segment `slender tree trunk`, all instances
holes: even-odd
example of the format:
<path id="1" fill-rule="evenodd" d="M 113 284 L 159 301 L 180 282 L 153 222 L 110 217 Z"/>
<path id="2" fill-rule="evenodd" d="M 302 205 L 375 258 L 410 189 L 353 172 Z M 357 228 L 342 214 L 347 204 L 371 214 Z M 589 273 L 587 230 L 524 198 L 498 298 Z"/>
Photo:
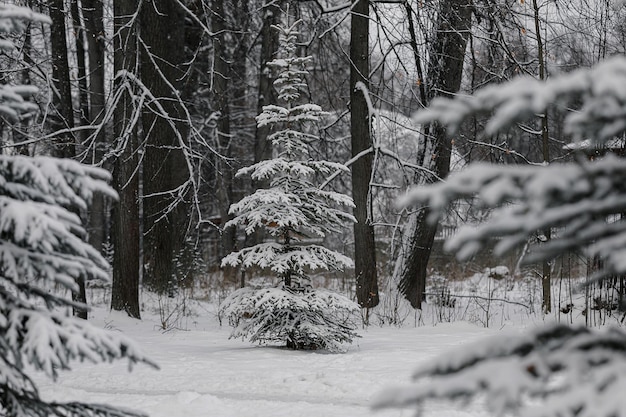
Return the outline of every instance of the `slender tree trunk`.
<path id="1" fill-rule="evenodd" d="M 89 113 L 88 92 L 85 53 L 85 30 L 77 0 L 71 3 L 71 12 L 72 18 L 76 52 L 77 74 L 78 77 L 77 82 L 79 102 L 78 117 L 79 126 L 84 126 L 89 124 Z M 80 143 L 86 138 L 85 132 L 78 133 Z"/>
<path id="2" fill-rule="evenodd" d="M 232 83 L 230 63 L 232 59 L 228 45 L 226 17 L 224 6 L 224 0 L 213 0 L 213 12 L 211 16 L 211 29 L 216 35 L 213 40 L 213 110 L 221 112 L 217 124 L 217 134 L 220 154 L 229 159 L 219 162 L 220 180 L 218 184 L 218 194 L 221 222 L 222 226 L 230 219 L 229 208 L 233 200 L 233 186 L 234 176 L 232 162 L 233 152 L 233 144 L 231 132 L 231 118 L 229 92 Z M 225 256 L 233 251 L 236 246 L 236 231 L 234 227 L 222 228 L 222 250 L 221 257 Z M 229 271 L 228 276 L 235 271 Z"/>
<path id="3" fill-rule="evenodd" d="M 442 0 L 436 32 L 430 53 L 427 77 L 427 96 L 428 100 L 438 95 L 449 96 L 458 91 L 462 77 L 464 57 L 471 24 L 471 4 L 466 0 Z M 426 286 L 427 267 L 438 225 L 427 223 L 428 207 L 419 207 L 411 214 L 404 232 L 404 238 L 394 273 L 400 290 L 414 308 L 421 308 Z M 416 184 L 431 183 L 445 178 L 449 174 L 452 145 L 450 139 L 443 128 L 436 123 L 424 128 L 424 136 L 417 163 L 431 171 L 436 175 L 417 174 L 415 180 Z"/>
<path id="4" fill-rule="evenodd" d="M 26 85 L 31 85 L 31 68 L 34 63 L 32 57 L 33 45 L 31 32 L 32 27 L 30 22 L 24 31 L 24 41 L 22 49 L 22 58 L 25 64 L 21 72 L 21 84 Z M 31 123 L 30 119 L 20 123 L 20 126 L 12 132 L 14 142 L 19 143 L 28 139 L 29 126 Z M 21 155 L 30 155 L 30 150 L 28 145 L 24 145 L 17 147 L 16 151 Z M 30 1 L 26 3 L 26 7 L 31 7 Z"/>
<path id="5" fill-rule="evenodd" d="M 74 23 L 74 30 L 76 50 L 77 75 L 78 77 L 77 84 L 77 88 L 79 100 L 79 112 L 78 123 L 80 127 L 89 124 L 88 113 L 89 115 L 89 109 L 87 87 L 87 80 L 85 54 L 85 36 L 77 0 L 71 3 L 71 9 L 72 19 Z M 86 292 L 85 283 L 82 282 L 78 284 L 80 289 L 79 300 L 86 303 Z M 92 202 L 90 209 L 93 209 L 93 204 L 104 198 L 99 192 Z M 76 138 L 82 143 L 86 138 L 86 133 L 78 133 Z M 76 315 L 87 320 L 87 311 L 77 311 Z M 101 246 L 96 246 L 97 249 L 101 249 Z"/>
<path id="6" fill-rule="evenodd" d="M 247 65 L 248 53 L 250 46 L 250 29 L 251 19 L 250 4 L 249 0 L 235 0 L 233 6 L 232 12 L 233 18 L 232 26 L 234 39 L 233 58 L 231 62 L 231 82 L 232 86 L 231 115 L 231 119 L 234 123 L 234 128 L 244 137 L 245 149 L 246 153 L 249 153 L 249 146 L 254 136 L 254 129 L 256 125 L 254 117 L 257 113 L 251 108 L 251 95 L 248 91 Z M 248 156 L 251 162 L 254 161 L 254 156 L 251 160 Z"/>
<path id="7" fill-rule="evenodd" d="M 104 72 L 105 42 L 103 19 L 103 9 L 102 0 L 82 0 L 85 29 L 87 35 L 88 55 L 88 66 L 89 70 L 88 79 L 89 109 L 88 117 L 91 124 L 96 126 L 102 123 L 105 107 L 105 76 Z M 89 243 L 100 251 L 104 251 L 104 245 L 107 241 L 107 205 L 105 197 L 100 194 L 95 196 L 90 207 L 89 230 Z M 108 140 L 104 126 L 96 130 L 96 135 L 92 150 L 91 163 L 98 163 L 102 159 Z"/>
<path id="8" fill-rule="evenodd" d="M 250 2 L 246 0 L 233 0 L 232 5 L 232 26 L 235 45 L 233 49 L 231 62 L 230 77 L 231 90 L 230 97 L 231 131 L 236 139 L 233 144 L 233 152 L 238 161 L 237 169 L 257 162 L 255 154 L 250 155 L 250 148 L 254 149 L 256 142 L 256 109 L 251 106 L 253 95 L 248 91 L 247 64 L 248 53 L 250 46 L 250 25 L 252 19 L 250 13 Z M 234 177 L 233 182 L 233 191 L 232 195 L 233 201 L 238 201 L 256 189 L 253 180 L 250 184 L 243 178 Z M 258 242 L 261 236 L 258 229 L 251 235 L 246 235 L 243 246 L 247 246 Z M 243 289 L 245 285 L 245 269 L 241 269 L 239 284 Z M 265 73 L 265 77 L 270 75 Z"/>
<path id="9" fill-rule="evenodd" d="M 261 114 L 264 106 L 271 104 L 276 104 L 277 100 L 276 92 L 273 86 L 273 77 L 267 66 L 268 62 L 275 58 L 278 48 L 278 32 L 270 27 L 281 23 L 281 9 L 282 1 L 278 1 L 267 0 L 263 7 L 263 25 L 261 31 L 260 73 L 257 110 L 257 114 Z M 256 129 L 255 146 L 255 162 L 270 159 L 272 155 L 271 143 L 266 140 L 269 132 L 269 127 L 265 126 Z"/>
<path id="10" fill-rule="evenodd" d="M 270 27 L 273 25 L 279 25 L 281 21 L 281 7 L 284 1 L 265 0 L 263 7 L 263 20 L 260 37 L 261 41 L 259 81 L 257 105 L 256 114 L 261 114 L 264 106 L 277 103 L 277 93 L 273 86 L 274 78 L 266 63 L 275 58 L 278 50 L 278 32 Z M 272 145 L 267 139 L 269 132 L 269 126 L 256 127 L 254 145 L 254 163 L 272 158 Z M 256 230 L 253 234 L 247 237 L 246 244 L 251 246 L 261 242 L 264 238 L 264 234 L 262 230 Z M 252 191 L 265 187 L 269 184 L 258 181 L 252 181 Z"/>
<path id="11" fill-rule="evenodd" d="M 162 0 L 144 3 L 141 10 L 141 39 L 147 45 L 140 50 L 142 80 L 166 113 L 162 114 L 154 102 L 143 110 L 142 121 L 146 145 L 144 164 L 144 215 L 146 239 L 144 246 L 144 253 L 149 264 L 143 282 L 159 294 L 169 293 L 176 288 L 173 281 L 175 257 L 183 247 L 188 221 L 187 195 L 179 189 L 191 174 L 186 164 L 184 149 L 188 129 L 181 121 L 184 115 L 175 96 L 176 91 L 182 91 L 184 72 L 184 12 L 176 1 Z"/>
<path id="12" fill-rule="evenodd" d="M 68 56 L 68 50 L 66 42 L 66 26 L 64 4 L 63 0 L 49 0 L 48 5 L 50 17 L 52 21 L 51 40 L 52 76 L 54 85 L 53 102 L 55 110 L 51 119 L 53 131 L 74 128 L 74 122 Z M 57 140 L 54 153 L 56 157 L 67 158 L 72 158 L 76 156 L 75 144 L 75 140 L 72 134 L 62 134 Z"/>
<path id="13" fill-rule="evenodd" d="M 354 214 L 357 221 L 354 226 L 356 291 L 358 304 L 364 308 L 371 308 L 376 306 L 379 302 L 374 229 L 372 224 L 369 188 L 372 172 L 373 152 L 362 156 L 351 166 L 352 174 L 352 194 L 355 205 Z M 356 84 L 360 83 L 369 91 L 369 0 L 358 0 L 352 9 L 351 26 L 350 57 L 351 61 L 350 82 L 351 142 L 353 157 L 373 146 L 370 134 L 371 122 L 365 94 Z"/>
<path id="14" fill-rule="evenodd" d="M 74 118 L 71 91 L 68 50 L 66 40 L 66 25 L 64 4 L 63 0 L 49 0 L 48 4 L 49 14 L 52 22 L 51 39 L 52 74 L 54 86 L 53 101 L 54 109 L 51 124 L 53 131 L 58 131 L 64 129 L 70 129 L 74 127 Z M 76 154 L 75 139 L 72 133 L 58 135 L 53 150 L 53 155 L 60 158 L 74 158 Z M 77 279 L 79 291 L 72 295 L 74 301 L 86 304 L 86 293 L 84 279 Z M 74 308 L 74 315 L 87 320 L 87 310 Z"/>
<path id="15" fill-rule="evenodd" d="M 539 70 L 539 79 L 543 81 L 546 77 L 545 68 L 545 59 L 544 48 L 541 33 L 541 29 L 539 13 L 539 8 L 537 0 L 533 0 L 534 19 L 537 43 L 538 50 Z M 545 315 L 551 312 L 551 261 L 542 261 L 542 309 Z M 544 163 L 550 163 L 549 141 L 548 118 L 547 110 L 540 117 L 541 129 L 542 155 Z M 551 230 L 548 229 L 543 231 L 544 238 L 547 243 L 551 238 Z"/>
<path id="16" fill-rule="evenodd" d="M 114 206 L 112 216 L 114 252 L 111 309 L 126 312 L 131 317 L 140 318 L 139 297 L 140 265 L 140 228 L 138 191 L 139 183 L 137 169 L 139 161 L 137 152 L 138 142 L 136 127 L 128 127 L 129 121 L 133 119 L 133 97 L 126 91 L 114 110 L 114 133 L 116 141 L 125 145 L 122 153 L 115 162 L 113 172 L 113 180 L 114 186 L 119 195 L 119 201 Z M 114 44 L 115 48 L 114 65 L 116 73 L 123 70 L 135 72 L 137 59 L 137 43 L 136 26 L 128 27 L 130 18 L 139 6 L 139 0 L 114 0 Z"/>

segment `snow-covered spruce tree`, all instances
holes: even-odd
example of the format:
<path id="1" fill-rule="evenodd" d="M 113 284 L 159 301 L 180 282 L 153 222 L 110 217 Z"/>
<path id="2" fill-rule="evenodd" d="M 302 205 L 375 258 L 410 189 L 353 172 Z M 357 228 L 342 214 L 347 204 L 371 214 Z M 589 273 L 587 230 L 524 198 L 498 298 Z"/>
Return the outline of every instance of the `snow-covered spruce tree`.
<path id="1" fill-rule="evenodd" d="M 123 335 L 96 328 L 86 321 L 67 314 L 67 309 L 87 307 L 72 301 L 63 292 L 78 291 L 77 279 L 108 279 L 107 264 L 97 251 L 85 243 L 86 234 L 75 211 L 84 210 L 94 193 L 102 192 L 115 197 L 114 191 L 106 184 L 111 178 L 106 171 L 82 165 L 74 161 L 50 158 L 0 155 L 0 415 L 13 417 L 86 416 L 137 416 L 137 413 L 97 404 L 48 402 L 41 399 L 34 383 L 24 370 L 27 366 L 54 379 L 60 371 L 69 370 L 71 360 L 88 360 L 94 362 L 105 362 L 125 357 L 131 362 L 151 362 Z M 25 117 L 37 108 L 26 99 L 35 91 L 32 87 L 1 84 L 0 89 L 0 114 L 6 123 Z M 49 22 L 48 18 L 24 8 L 2 4 L 0 8 L 0 35 L 19 31 L 25 21 Z M 0 47 L 9 54 L 13 46 L 5 37 L 0 42 Z"/>
<path id="2" fill-rule="evenodd" d="M 446 244 L 463 259 L 480 249 L 489 237 L 500 237 L 494 251 L 501 254 L 522 243 L 539 230 L 554 228 L 559 231 L 536 252 L 530 254 L 527 261 L 549 260 L 559 254 L 572 250 L 603 259 L 603 269 L 598 272 L 596 280 L 626 272 L 626 159 L 610 155 L 590 162 L 585 156 L 575 162 L 540 166 L 515 166 L 475 165 L 450 177 L 446 182 L 410 191 L 403 204 L 427 204 L 433 209 L 431 221 L 437 221 L 444 208 L 456 199 L 475 196 L 487 207 L 494 208 L 493 215 L 485 223 L 464 228 Z M 516 414 L 522 416 L 545 417 L 626 417 L 626 399 L 622 393 L 626 384 L 626 334 L 621 328 L 599 331 L 553 325 L 518 338 L 491 340 L 446 356 L 417 371 L 414 386 L 389 391 L 379 397 L 378 406 L 420 406 L 425 400 L 434 398 L 457 399 L 487 398 L 487 403 L 496 415 Z M 626 130 L 626 57 L 616 56 L 590 69 L 582 69 L 541 82 L 530 78 L 520 78 L 507 83 L 478 91 L 474 96 L 437 100 L 417 117 L 419 122 L 439 121 L 455 132 L 464 118 L 480 112 L 492 114 L 485 133 L 492 134 L 536 114 L 540 114 L 550 105 L 560 106 L 570 111 L 565 118 L 565 131 L 587 147 L 602 147 L 609 140 L 623 137 Z"/>
<path id="3" fill-rule="evenodd" d="M 242 226 L 248 235 L 261 227 L 273 239 L 226 255 L 221 264 L 244 268 L 255 267 L 271 271 L 281 279 L 281 287 L 257 289 L 244 288 L 236 291 L 225 300 L 221 308 L 223 313 L 236 326 L 231 336 L 247 338 L 254 342 L 269 343 L 283 342 L 292 349 L 317 349 L 338 350 L 342 342 L 351 342 L 356 335 L 351 315 L 358 310 L 357 304 L 342 296 L 322 289 L 313 289 L 309 284 L 309 274 L 318 270 L 340 270 L 354 266 L 351 259 L 337 252 L 311 242 L 310 238 L 323 238 L 328 233 L 342 230 L 345 221 L 354 221 L 353 216 L 340 209 L 341 206 L 353 207 L 351 197 L 338 193 L 320 189 L 315 183 L 320 177 L 347 168 L 341 164 L 313 160 L 309 152 L 311 145 L 321 140 L 314 130 L 323 112 L 319 106 L 302 102 L 302 90 L 305 86 L 306 67 L 312 58 L 296 56 L 297 22 L 290 26 L 273 27 L 280 32 L 279 58 L 268 63 L 277 73 L 275 84 L 281 105 L 264 106 L 263 111 L 257 118 L 258 127 L 269 126 L 273 132 L 269 137 L 275 149 L 276 157 L 239 170 L 237 176 L 248 175 L 254 180 L 270 182 L 268 188 L 260 189 L 231 206 L 230 210 L 235 216 L 225 227 Z"/>

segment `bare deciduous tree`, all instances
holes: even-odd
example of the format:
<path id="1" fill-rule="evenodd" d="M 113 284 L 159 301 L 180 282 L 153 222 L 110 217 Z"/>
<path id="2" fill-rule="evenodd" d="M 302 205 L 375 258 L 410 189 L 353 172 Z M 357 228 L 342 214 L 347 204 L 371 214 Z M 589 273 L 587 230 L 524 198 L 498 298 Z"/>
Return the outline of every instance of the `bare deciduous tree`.
<path id="1" fill-rule="evenodd" d="M 111 305 L 112 310 L 125 311 L 131 317 L 140 318 L 139 295 L 140 267 L 140 229 L 139 206 L 139 168 L 137 123 L 133 122 L 137 104 L 133 99 L 134 85 L 131 75 L 137 71 L 137 20 L 138 0 L 115 0 L 114 5 L 114 40 L 115 50 L 114 61 L 116 73 L 116 91 L 117 99 L 114 110 L 114 135 L 118 151 L 113 170 L 113 185 L 119 196 L 119 201 L 114 206 L 112 215 L 114 248 Z"/>
<path id="2" fill-rule="evenodd" d="M 426 81 L 426 93 L 428 101 L 438 95 L 450 96 L 459 90 L 461 82 L 467 42 L 471 25 L 471 5 L 465 0 L 445 0 L 440 3 L 438 19 L 430 53 Z M 397 277 L 399 288 L 414 308 L 420 308 L 424 297 L 428 263 L 436 231 L 437 225 L 426 222 L 429 212 L 428 207 L 418 207 L 411 215 L 406 228 L 395 271 Z M 452 148 L 450 139 L 445 133 L 445 129 L 436 122 L 424 127 L 423 138 L 419 146 L 418 163 L 423 169 L 417 172 L 415 183 L 432 183 L 446 177 L 450 168 L 450 160 Z"/>
<path id="3" fill-rule="evenodd" d="M 182 249 L 188 225 L 188 208 L 189 190 L 187 181 L 191 174 L 185 155 L 189 126 L 179 96 L 185 75 L 184 51 L 181 47 L 184 43 L 184 26 L 185 12 L 178 1 L 158 1 L 142 4 L 140 11 L 140 37 L 141 81 L 152 97 L 143 108 L 142 117 L 143 136 L 145 143 L 145 156 L 143 168 L 145 242 L 144 247 L 144 259 L 147 266 L 144 277 L 144 284 L 161 294 L 172 290 L 173 265 L 176 254 Z"/>
<path id="4" fill-rule="evenodd" d="M 354 214 L 357 221 L 354 226 L 355 268 L 357 299 L 360 306 L 368 309 L 376 306 L 379 302 L 374 229 L 371 216 L 370 184 L 373 160 L 372 156 L 371 123 L 367 98 L 369 82 L 370 64 L 369 53 L 369 0 L 358 0 L 352 8 L 351 19 L 351 31 L 350 54 L 351 63 L 350 82 L 350 101 L 352 156 L 359 158 L 351 165 L 352 175 L 352 193 L 355 205 Z"/>

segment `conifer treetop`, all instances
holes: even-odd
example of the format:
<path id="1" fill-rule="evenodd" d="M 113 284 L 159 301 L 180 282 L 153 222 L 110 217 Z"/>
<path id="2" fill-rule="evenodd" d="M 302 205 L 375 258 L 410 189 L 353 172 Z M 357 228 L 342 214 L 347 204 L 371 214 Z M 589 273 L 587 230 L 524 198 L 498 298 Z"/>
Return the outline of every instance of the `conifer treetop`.
<path id="1" fill-rule="evenodd" d="M 290 25 L 272 25 L 271 28 L 279 32 L 279 39 L 278 58 L 266 63 L 269 67 L 274 69 L 279 74 L 273 84 L 278 92 L 278 100 L 286 102 L 292 102 L 296 101 L 300 98 L 302 90 L 307 86 L 305 78 L 308 74 L 307 65 L 314 59 L 310 56 L 302 57 L 297 56 L 297 37 L 299 33 L 296 28 L 303 22 L 299 19 Z"/>

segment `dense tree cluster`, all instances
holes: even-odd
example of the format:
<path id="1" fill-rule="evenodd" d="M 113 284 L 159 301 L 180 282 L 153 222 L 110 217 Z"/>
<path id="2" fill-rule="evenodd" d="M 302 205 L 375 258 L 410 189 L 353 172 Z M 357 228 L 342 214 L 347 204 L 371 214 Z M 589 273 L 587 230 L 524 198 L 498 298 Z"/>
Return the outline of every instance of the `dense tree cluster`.
<path id="1" fill-rule="evenodd" d="M 466 261 L 491 244 L 497 255 L 528 244 L 525 260 L 541 271 L 544 314 L 551 310 L 550 287 L 554 256 L 581 252 L 587 260 L 591 279 L 621 281 L 620 298 L 626 297 L 624 153 L 626 78 L 624 9 L 605 2 L 508 2 L 441 0 L 435 2 L 242 0 L 52 0 L 29 3 L 35 10 L 0 4 L 0 162 L 1 228 L 0 355 L 5 364 L 0 380 L 1 405 L 12 415 L 124 415 L 107 407 L 43 403 L 21 368 L 28 362 L 52 377 L 73 359 L 148 361 L 125 338 L 101 332 L 60 312 L 71 309 L 76 317 L 88 318 L 86 281 L 111 278 L 111 308 L 140 319 L 139 291 L 152 291 L 163 305 L 185 291 L 201 287 L 195 278 L 214 279 L 230 293 L 222 309 L 236 327 L 233 335 L 265 343 L 285 342 L 293 348 L 337 350 L 356 336 L 352 315 L 364 308 L 363 319 L 405 302 L 416 310 L 422 308 L 435 240 L 442 225 L 460 231 L 446 246 Z M 556 364 L 547 370 L 515 368 L 530 384 L 511 387 L 512 393 L 551 401 L 545 382 L 577 370 L 558 361 L 547 340 L 588 364 L 596 351 L 604 364 L 619 363 L 622 342 L 619 332 L 597 333 L 558 327 L 534 333 L 515 345 L 498 345 L 498 363 L 540 356 Z M 483 386 L 484 370 L 492 366 L 490 354 L 476 354 L 456 368 L 436 365 L 421 374 L 455 385 L 465 372 L 477 372 L 469 382 Z M 602 366 L 588 377 L 594 392 L 602 397 L 605 378 L 620 379 Z M 493 405 L 497 411 L 524 408 L 512 395 Z M 449 389 L 406 398 L 412 404 L 433 396 L 455 396 Z M 346 297 L 313 286 L 312 277 L 345 291 Z M 276 279 L 272 288 L 245 286 L 270 276 Z M 478 163 L 449 177 L 453 163 Z M 576 403 L 569 410 L 582 415 L 592 408 Z M 464 386 L 462 395 L 475 396 L 478 390 Z M 394 201 L 409 188 L 400 209 Z M 489 219 L 459 229 L 461 222 Z M 111 256 L 111 271 L 103 257 Z"/>

